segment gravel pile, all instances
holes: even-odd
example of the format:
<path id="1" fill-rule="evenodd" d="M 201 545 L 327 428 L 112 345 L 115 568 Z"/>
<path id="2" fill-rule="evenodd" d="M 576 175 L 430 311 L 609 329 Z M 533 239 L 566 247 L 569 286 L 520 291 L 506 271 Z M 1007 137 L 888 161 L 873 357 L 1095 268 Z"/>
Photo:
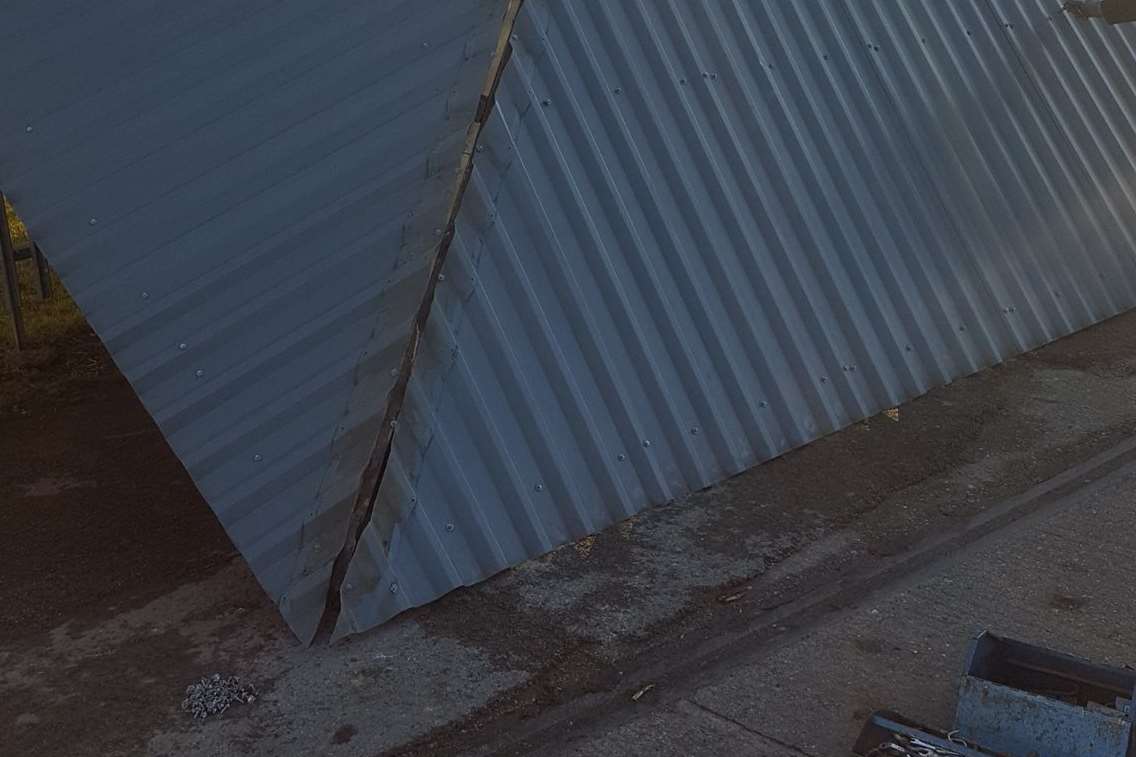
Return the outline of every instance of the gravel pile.
<path id="1" fill-rule="evenodd" d="M 210 676 L 203 677 L 199 681 L 188 686 L 185 691 L 186 695 L 182 703 L 182 710 L 191 713 L 194 719 L 204 719 L 223 712 L 235 703 L 245 704 L 253 702 L 258 695 L 254 685 L 244 683 L 236 676 L 222 677 L 221 673 L 215 673 Z"/>

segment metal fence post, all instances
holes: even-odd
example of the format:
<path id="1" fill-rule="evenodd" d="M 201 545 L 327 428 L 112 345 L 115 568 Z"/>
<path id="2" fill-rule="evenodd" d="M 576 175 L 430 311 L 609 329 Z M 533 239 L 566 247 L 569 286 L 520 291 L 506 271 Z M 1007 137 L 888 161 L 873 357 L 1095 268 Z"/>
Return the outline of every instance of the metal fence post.
<path id="1" fill-rule="evenodd" d="M 6 210 L 7 205 L 5 195 L 0 191 L 0 212 L 3 216 L 0 220 L 0 282 L 4 291 L 4 300 L 11 315 L 13 332 L 17 351 L 22 350 L 26 342 L 26 336 L 21 308 L 18 277 L 15 262 L 15 252 Z"/>

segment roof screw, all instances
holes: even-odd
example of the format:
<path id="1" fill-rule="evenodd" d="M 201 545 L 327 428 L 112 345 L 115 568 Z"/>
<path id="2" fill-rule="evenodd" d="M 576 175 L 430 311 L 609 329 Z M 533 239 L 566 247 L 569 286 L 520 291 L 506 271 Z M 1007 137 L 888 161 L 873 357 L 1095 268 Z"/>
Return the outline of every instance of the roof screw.
<path id="1" fill-rule="evenodd" d="M 88 221 L 88 225 L 92 226 L 96 225 L 98 222 L 97 218 L 93 217 L 90 217 Z"/>
<path id="2" fill-rule="evenodd" d="M 855 372 L 857 369 L 856 365 L 855 364 L 851 364 L 849 367 L 849 368 L 851 372 Z"/>
<path id="3" fill-rule="evenodd" d="M 186 342 L 182 342 L 178 344 L 178 349 L 183 351 L 187 349 L 188 346 Z"/>
<path id="4" fill-rule="evenodd" d="M 455 525 L 452 523 L 447 523 L 445 526 L 445 530 L 448 532 L 452 533 L 455 529 Z"/>
<path id="5" fill-rule="evenodd" d="M 397 594 L 399 590 L 399 585 L 396 583 L 392 583 L 389 588 L 390 592 L 393 594 Z"/>
<path id="6" fill-rule="evenodd" d="M 141 299 L 146 300 L 150 299 L 150 295 L 149 293 L 145 291 L 141 293 Z"/>
<path id="7" fill-rule="evenodd" d="M 32 133 L 34 130 L 32 125 L 29 124 L 25 126 L 25 132 L 28 133 Z"/>
<path id="8" fill-rule="evenodd" d="M 715 73 L 713 73 L 710 75 L 710 79 L 712 80 L 716 80 L 718 77 L 719 76 Z"/>
<path id="9" fill-rule="evenodd" d="M 483 153 L 485 149 L 485 145 L 478 145 L 475 150 L 479 153 Z"/>
<path id="10" fill-rule="evenodd" d="M 763 400 L 759 402 L 759 407 L 763 408 L 767 408 L 768 406 L 768 402 Z"/>
<path id="11" fill-rule="evenodd" d="M 913 352 L 913 348 L 912 345 L 906 345 L 905 350 L 908 352 Z"/>
<path id="12" fill-rule="evenodd" d="M 399 374 L 399 369 L 395 368 L 392 368 L 389 372 L 390 376 L 393 377 L 397 377 Z"/>
<path id="13" fill-rule="evenodd" d="M 679 83 L 683 85 L 687 84 L 687 79 L 684 77 L 683 77 L 679 79 Z"/>
<path id="14" fill-rule="evenodd" d="M 619 87 L 617 87 L 613 89 L 614 94 L 618 95 L 622 94 L 622 89 Z"/>
<path id="15" fill-rule="evenodd" d="M 551 101 L 548 99 L 542 99 L 541 101 L 541 105 L 545 107 L 547 107 L 551 105 Z"/>
<path id="16" fill-rule="evenodd" d="M 843 365 L 843 371 L 848 372 L 850 371 L 850 369 L 849 365 Z"/>
<path id="17" fill-rule="evenodd" d="M 965 324 L 960 324 L 959 326 L 959 330 L 960 332 L 964 332 L 966 331 L 966 327 Z"/>
<path id="18" fill-rule="evenodd" d="M 428 48 L 429 46 L 429 42 L 423 42 L 422 45 L 423 48 Z"/>
<path id="19" fill-rule="evenodd" d="M 702 77 L 705 79 L 709 78 L 709 73 L 707 72 L 702 72 Z"/>
<path id="20" fill-rule="evenodd" d="M 253 461 L 256 462 L 260 462 L 263 460 L 263 456 L 258 453 L 253 455 Z"/>
<path id="21" fill-rule="evenodd" d="M 395 420 L 391 420 L 389 424 L 392 429 L 397 428 L 398 424 L 398 422 L 396 418 Z"/>
<path id="22" fill-rule="evenodd" d="M 543 492 L 544 490 L 544 485 L 539 483 L 537 483 L 534 488 L 536 492 Z"/>
<path id="23" fill-rule="evenodd" d="M 648 448 L 651 447 L 651 441 L 649 440 L 643 440 L 642 444 L 644 448 Z"/>
<path id="24" fill-rule="evenodd" d="M 518 41 L 518 35 L 514 34 L 511 34 L 510 37 L 511 41 L 515 42 Z"/>
<path id="25" fill-rule="evenodd" d="M 447 276 L 443 273 L 439 273 L 437 279 L 440 282 L 445 281 Z"/>
<path id="26" fill-rule="evenodd" d="M 202 378 L 205 374 L 204 370 L 202 369 L 197 369 L 194 373 L 195 377 L 198 378 Z"/>
<path id="27" fill-rule="evenodd" d="M 820 379 L 821 383 L 827 383 L 828 381 L 828 377 L 826 376 L 821 376 Z"/>
<path id="28" fill-rule="evenodd" d="M 626 455 L 622 453 L 621 453 L 617 455 L 617 460 L 621 462 L 626 461 Z"/>
<path id="29" fill-rule="evenodd" d="M 691 426 L 690 433 L 693 435 L 698 435 L 700 431 L 700 429 L 696 426 L 692 427 Z"/>

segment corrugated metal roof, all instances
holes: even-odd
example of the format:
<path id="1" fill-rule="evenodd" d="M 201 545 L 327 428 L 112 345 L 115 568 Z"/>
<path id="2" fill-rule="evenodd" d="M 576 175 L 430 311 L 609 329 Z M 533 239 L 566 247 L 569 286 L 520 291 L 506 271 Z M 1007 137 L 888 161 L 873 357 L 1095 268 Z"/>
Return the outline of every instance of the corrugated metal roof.
<path id="1" fill-rule="evenodd" d="M 369 529 L 347 575 L 338 633 L 357 631 L 638 511 L 714 482 L 928 390 L 1132 307 L 1136 299 L 1133 30 L 1069 21 L 1046 0 L 847 0 L 827 2 L 604 2 L 528 0 L 459 223 L 458 234 L 395 442 L 378 509 L 403 514 L 393 526 Z"/>
<path id="2" fill-rule="evenodd" d="M 324 606 L 330 564 L 342 544 L 345 521 L 407 333 L 406 326 L 420 299 L 437 225 L 443 220 L 467 127 L 473 116 L 501 20 L 504 0 L 371 0 L 253 0 L 237 3 L 208 0 L 177 6 L 121 0 L 87 5 L 58 0 L 6 2 L 0 36 L 6 67 L 0 95 L 0 182 L 260 580 L 301 638 L 310 638 Z"/>

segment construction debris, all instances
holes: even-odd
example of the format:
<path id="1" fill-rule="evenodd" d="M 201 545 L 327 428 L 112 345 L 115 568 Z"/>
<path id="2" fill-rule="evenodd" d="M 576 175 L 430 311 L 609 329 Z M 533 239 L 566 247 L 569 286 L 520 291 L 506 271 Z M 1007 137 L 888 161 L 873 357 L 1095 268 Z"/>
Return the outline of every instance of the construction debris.
<path id="1" fill-rule="evenodd" d="M 191 713 L 194 719 L 203 719 L 222 713 L 235 703 L 247 704 L 256 700 L 258 694 L 254 685 L 244 683 L 236 676 L 223 677 L 219 672 L 203 677 L 199 681 L 188 686 L 185 691 L 186 695 L 182 703 L 182 710 Z"/>
<path id="2" fill-rule="evenodd" d="M 631 697 L 632 701 L 637 702 L 648 692 L 654 688 L 655 688 L 655 684 L 652 683 L 647 685 L 641 689 Z"/>

